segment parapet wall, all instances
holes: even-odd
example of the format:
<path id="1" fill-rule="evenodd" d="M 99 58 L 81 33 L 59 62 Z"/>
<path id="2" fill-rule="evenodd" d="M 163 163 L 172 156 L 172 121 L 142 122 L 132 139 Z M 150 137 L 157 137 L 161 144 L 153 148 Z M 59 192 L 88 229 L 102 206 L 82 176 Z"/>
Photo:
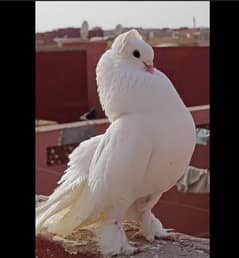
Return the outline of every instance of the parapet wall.
<path id="1" fill-rule="evenodd" d="M 101 108 L 97 92 L 95 68 L 100 57 L 105 51 L 107 46 L 105 42 L 97 43 L 99 42 L 79 42 L 76 44 L 69 44 L 61 48 L 38 49 L 36 53 L 36 119 L 52 120 L 63 123 L 79 121 L 80 116 L 94 106 L 97 108 L 97 118 L 103 118 L 104 114 Z M 187 106 L 205 105 L 209 104 L 209 47 L 155 47 L 155 67 L 161 70 L 171 79 L 180 95 Z"/>

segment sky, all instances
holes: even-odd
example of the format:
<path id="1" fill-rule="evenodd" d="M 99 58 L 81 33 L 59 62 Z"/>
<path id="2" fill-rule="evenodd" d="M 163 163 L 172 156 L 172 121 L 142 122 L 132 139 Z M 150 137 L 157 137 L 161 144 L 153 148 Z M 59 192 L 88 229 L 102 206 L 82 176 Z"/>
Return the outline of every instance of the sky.
<path id="1" fill-rule="evenodd" d="M 104 29 L 114 29 L 117 24 L 121 24 L 125 27 L 161 28 L 166 27 L 174 28 L 181 27 L 193 27 L 193 15 L 196 19 L 196 26 L 205 27 L 210 27 L 209 20 L 209 1 L 106 1 L 36 1 L 36 22 L 35 26 L 36 32 L 43 32 L 59 28 L 72 27 L 81 27 L 83 21 L 87 19 L 90 28 L 98 25 Z"/>

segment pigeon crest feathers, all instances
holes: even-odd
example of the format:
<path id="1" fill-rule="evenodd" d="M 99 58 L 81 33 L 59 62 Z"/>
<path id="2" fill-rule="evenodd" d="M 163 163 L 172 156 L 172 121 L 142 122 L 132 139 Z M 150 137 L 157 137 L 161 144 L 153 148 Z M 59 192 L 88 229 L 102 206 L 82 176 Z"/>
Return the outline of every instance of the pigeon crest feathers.
<path id="1" fill-rule="evenodd" d="M 129 43 L 133 43 L 131 42 L 138 40 L 142 40 L 142 36 L 139 34 L 137 30 L 133 29 L 129 31 L 121 34 L 115 39 L 112 45 L 112 49 L 115 53 L 120 54 L 122 54 Z"/>

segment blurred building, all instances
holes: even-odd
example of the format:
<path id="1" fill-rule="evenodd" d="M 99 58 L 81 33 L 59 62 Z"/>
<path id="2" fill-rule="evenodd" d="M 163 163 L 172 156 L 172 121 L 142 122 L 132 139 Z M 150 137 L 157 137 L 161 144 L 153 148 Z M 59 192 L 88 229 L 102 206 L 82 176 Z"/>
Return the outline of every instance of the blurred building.
<path id="1" fill-rule="evenodd" d="M 209 42 L 209 28 L 194 28 L 180 27 L 182 28 L 174 29 L 171 37 L 180 39 L 185 38 L 191 38 L 197 40 L 208 40 Z"/>
<path id="2" fill-rule="evenodd" d="M 63 29 L 59 29 L 51 31 L 40 33 L 36 33 L 35 42 L 37 47 L 44 46 L 55 46 L 57 45 L 57 41 L 54 39 L 60 39 L 58 38 L 67 39 L 82 39 L 81 30 L 81 28 L 61 28 Z M 96 37 L 104 37 L 104 32 L 102 28 L 100 27 L 94 27 L 88 31 L 88 39 L 90 39 Z"/>
<path id="3" fill-rule="evenodd" d="M 194 45 L 208 46 L 210 39 L 210 32 L 209 28 L 204 28 L 196 27 L 196 23 L 194 21 L 194 27 L 192 28 L 185 27 L 175 28 L 153 28 L 131 27 L 124 27 L 120 24 L 116 25 L 115 29 L 108 30 L 104 30 L 98 26 L 88 29 L 88 24 L 86 20 L 82 24 L 81 28 L 63 28 L 55 30 L 42 33 L 36 33 L 35 41 L 37 47 L 46 46 L 61 46 L 62 42 L 66 42 L 95 41 L 107 41 L 108 45 L 110 46 L 115 37 L 121 33 L 125 32 L 132 29 L 136 29 L 143 37 L 149 44 L 156 46 L 156 45 L 179 46 L 196 46 Z"/>
<path id="4" fill-rule="evenodd" d="M 95 27 L 90 30 L 89 31 L 88 38 L 90 39 L 96 37 L 104 37 L 104 32 L 102 28 L 100 27 Z"/>

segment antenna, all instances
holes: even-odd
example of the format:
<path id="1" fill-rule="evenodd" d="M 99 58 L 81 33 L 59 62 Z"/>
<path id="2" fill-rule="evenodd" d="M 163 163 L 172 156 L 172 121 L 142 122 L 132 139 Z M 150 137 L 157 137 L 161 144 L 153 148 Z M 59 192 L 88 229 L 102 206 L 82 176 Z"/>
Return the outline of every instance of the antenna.
<path id="1" fill-rule="evenodd" d="M 194 15 L 193 18 L 193 28 L 196 28 L 196 19 Z"/>

